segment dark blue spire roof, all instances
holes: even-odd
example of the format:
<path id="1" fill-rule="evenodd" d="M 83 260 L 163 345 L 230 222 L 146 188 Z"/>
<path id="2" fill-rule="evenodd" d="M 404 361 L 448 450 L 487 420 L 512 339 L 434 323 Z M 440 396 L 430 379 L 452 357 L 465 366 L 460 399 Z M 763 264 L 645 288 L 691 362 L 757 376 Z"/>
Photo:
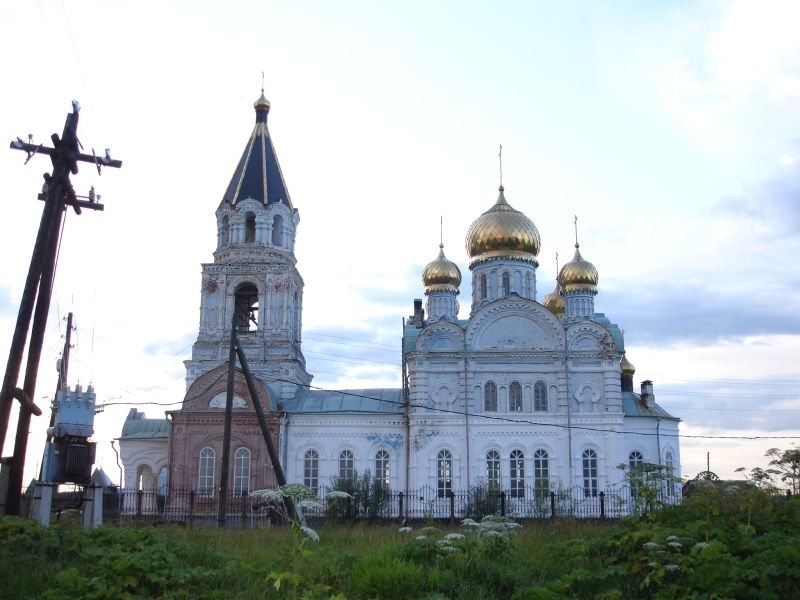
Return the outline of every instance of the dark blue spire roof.
<path id="1" fill-rule="evenodd" d="M 254 104 L 256 115 L 256 122 L 245 149 L 223 198 L 223 202 L 234 205 L 240 200 L 251 198 L 265 204 L 281 203 L 293 209 L 267 125 L 267 117 L 271 105 L 262 92 L 260 97 Z"/>

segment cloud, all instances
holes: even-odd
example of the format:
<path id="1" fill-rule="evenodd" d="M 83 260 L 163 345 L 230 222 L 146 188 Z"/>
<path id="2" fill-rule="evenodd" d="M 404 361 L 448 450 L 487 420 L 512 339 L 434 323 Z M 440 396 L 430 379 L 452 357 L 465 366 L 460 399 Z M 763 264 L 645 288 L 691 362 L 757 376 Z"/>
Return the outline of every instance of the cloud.
<path id="1" fill-rule="evenodd" d="M 188 356 L 190 353 L 191 346 L 198 336 L 195 331 L 185 333 L 181 338 L 165 339 L 156 340 L 144 346 L 142 350 L 145 354 L 155 356 L 179 357 L 183 355 Z"/>
<path id="2" fill-rule="evenodd" d="M 6 317 L 14 315 L 17 311 L 16 303 L 12 301 L 10 289 L 8 286 L 0 285 L 0 316 Z"/>
<path id="3" fill-rule="evenodd" d="M 662 101 L 673 119 L 698 146 L 707 150 L 726 151 L 736 148 L 767 132 L 783 135 L 789 120 L 793 120 L 792 109 L 800 106 L 800 40 L 793 25 L 800 20 L 800 4 L 789 0 L 760 3 L 741 1 L 720 4 L 724 11 L 710 32 L 706 30 L 701 44 L 688 47 L 664 69 L 660 86 Z"/>

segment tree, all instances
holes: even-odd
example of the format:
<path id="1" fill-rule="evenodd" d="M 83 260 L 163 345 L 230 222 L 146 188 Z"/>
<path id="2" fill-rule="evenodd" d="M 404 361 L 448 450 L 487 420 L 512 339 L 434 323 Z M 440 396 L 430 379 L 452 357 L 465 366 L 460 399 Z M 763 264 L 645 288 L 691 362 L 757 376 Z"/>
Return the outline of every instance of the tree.
<path id="1" fill-rule="evenodd" d="M 770 468 L 765 469 L 758 467 L 751 469 L 750 474 L 745 474 L 745 467 L 739 467 L 735 471 L 743 473 L 746 478 L 760 487 L 765 488 L 773 487 L 775 477 L 780 475 L 780 480 L 789 487 L 793 494 L 800 494 L 800 448 L 792 448 L 782 451 L 777 448 L 771 448 L 764 455 L 772 459 L 769 463 Z"/>
<path id="2" fill-rule="evenodd" d="M 795 495 L 800 493 L 800 448 L 792 448 L 782 451 L 777 448 L 771 448 L 766 452 L 766 456 L 772 458 L 769 465 L 777 468 L 776 474 L 780 474 L 780 478 L 792 491 Z"/>

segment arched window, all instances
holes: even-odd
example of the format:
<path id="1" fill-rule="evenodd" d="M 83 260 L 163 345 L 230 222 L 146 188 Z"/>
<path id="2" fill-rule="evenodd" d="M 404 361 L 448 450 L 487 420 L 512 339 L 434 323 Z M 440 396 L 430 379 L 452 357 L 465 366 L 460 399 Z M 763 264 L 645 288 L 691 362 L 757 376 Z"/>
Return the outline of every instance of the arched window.
<path id="1" fill-rule="evenodd" d="M 596 497 L 598 494 L 598 464 L 596 451 L 592 449 L 588 449 L 583 452 L 582 457 L 583 470 L 584 492 L 586 497 Z"/>
<path id="2" fill-rule="evenodd" d="M 227 246 L 229 241 L 229 219 L 227 215 L 224 215 L 221 220 L 220 225 L 220 240 L 219 244 L 221 248 Z"/>
<path id="3" fill-rule="evenodd" d="M 313 449 L 310 449 L 305 452 L 304 459 L 304 476 L 303 483 L 316 493 L 318 489 L 319 465 L 319 455 L 317 451 Z"/>
<path id="4" fill-rule="evenodd" d="M 480 295 L 480 300 L 486 299 L 487 295 L 487 278 L 485 274 L 480 275 L 479 285 Z"/>
<path id="5" fill-rule="evenodd" d="M 489 491 L 499 491 L 501 482 L 500 461 L 500 453 L 496 450 L 490 450 L 486 456 L 486 477 Z"/>
<path id="6" fill-rule="evenodd" d="M 667 478 L 667 493 L 671 496 L 675 494 L 675 483 L 673 479 L 674 475 L 674 462 L 673 455 L 670 451 L 665 454 L 665 469 Z"/>
<path id="7" fill-rule="evenodd" d="M 511 287 L 510 276 L 508 272 L 504 272 L 502 276 L 502 293 L 503 297 L 508 297 L 511 291 Z"/>
<path id="8" fill-rule="evenodd" d="M 523 408 L 522 393 L 522 386 L 517 380 L 510 383 L 509 392 L 509 412 L 522 412 Z"/>
<path id="9" fill-rule="evenodd" d="M 537 381 L 534 386 L 534 410 L 538 412 L 548 411 L 547 394 L 547 390 L 544 381 Z"/>
<path id="10" fill-rule="evenodd" d="M 488 381 L 484 387 L 484 412 L 495 412 L 498 410 L 497 391 L 496 383 L 492 381 Z"/>
<path id="11" fill-rule="evenodd" d="M 234 457 L 234 466 L 233 489 L 234 496 L 238 496 L 247 495 L 250 490 L 250 473 L 251 453 L 246 447 L 241 447 L 236 450 Z"/>
<path id="12" fill-rule="evenodd" d="M 533 458 L 534 478 L 534 491 L 537 496 L 546 495 L 549 491 L 549 456 L 546 450 L 539 449 L 534 452 Z"/>
<path id="13" fill-rule="evenodd" d="M 522 451 L 518 450 L 511 451 L 510 460 L 510 493 L 511 497 L 522 498 L 524 497 L 524 455 Z"/>
<path id="14" fill-rule="evenodd" d="M 353 479 L 355 474 L 354 463 L 354 456 L 352 451 L 348 450 L 342 450 L 339 455 L 339 467 L 338 471 L 340 479 L 351 480 Z"/>
<path id="15" fill-rule="evenodd" d="M 215 458 L 215 452 L 213 448 L 207 447 L 201 450 L 199 458 L 199 470 L 197 491 L 200 496 L 212 496 L 214 492 L 214 480 Z"/>
<path id="16" fill-rule="evenodd" d="M 375 460 L 375 478 L 387 486 L 390 484 L 390 456 L 388 450 L 382 449 L 376 453 Z"/>
<path id="17" fill-rule="evenodd" d="M 252 213 L 247 213 L 245 220 L 245 243 L 254 243 L 256 240 L 256 216 Z"/>
<path id="18" fill-rule="evenodd" d="M 237 329 L 241 332 L 255 331 L 258 327 L 259 299 L 257 287 L 251 283 L 246 283 L 239 286 L 235 293 L 235 305 Z"/>
<path id="19" fill-rule="evenodd" d="M 281 215 L 275 215 L 273 220 L 272 229 L 272 245 L 278 247 L 283 247 L 283 219 Z"/>
<path id="20" fill-rule="evenodd" d="M 168 468 L 165 466 L 159 470 L 157 478 L 156 489 L 158 496 L 166 496 L 168 489 L 168 476 L 169 472 Z"/>
<path id="21" fill-rule="evenodd" d="M 438 452 L 437 459 L 437 497 L 442 498 L 447 497 L 452 490 L 452 475 L 453 461 L 451 451 L 444 449 Z"/>
<path id="22" fill-rule="evenodd" d="M 629 455 L 629 472 L 628 476 L 630 485 L 631 494 L 635 496 L 639 494 L 643 477 L 642 471 L 639 467 L 643 464 L 643 456 L 641 452 L 637 451 L 632 451 Z"/>

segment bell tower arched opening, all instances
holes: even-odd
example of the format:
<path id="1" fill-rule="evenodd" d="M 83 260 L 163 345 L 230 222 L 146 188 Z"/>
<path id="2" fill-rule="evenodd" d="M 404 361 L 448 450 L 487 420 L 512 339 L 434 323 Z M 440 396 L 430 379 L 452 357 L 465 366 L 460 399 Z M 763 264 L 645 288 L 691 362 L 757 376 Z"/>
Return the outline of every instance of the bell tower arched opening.
<path id="1" fill-rule="evenodd" d="M 258 327 L 259 299 L 257 287 L 251 283 L 246 283 L 239 286 L 235 293 L 235 305 L 237 330 L 241 332 L 257 331 Z"/>

